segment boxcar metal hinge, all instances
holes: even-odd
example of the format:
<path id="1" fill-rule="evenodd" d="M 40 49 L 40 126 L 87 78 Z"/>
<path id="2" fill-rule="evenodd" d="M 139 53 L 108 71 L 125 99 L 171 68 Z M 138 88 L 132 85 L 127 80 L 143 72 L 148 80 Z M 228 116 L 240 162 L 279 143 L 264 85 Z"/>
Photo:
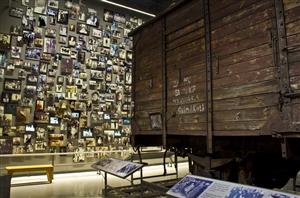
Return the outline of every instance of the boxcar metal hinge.
<path id="1" fill-rule="evenodd" d="M 207 125 L 207 153 L 212 155 L 213 151 L 213 115 L 212 90 L 212 60 L 211 39 L 211 32 L 210 15 L 209 4 L 209 0 L 203 0 L 204 6 L 203 5 L 204 9 L 205 31 L 205 44 L 206 64 L 206 107 L 207 121 L 206 119 Z"/>

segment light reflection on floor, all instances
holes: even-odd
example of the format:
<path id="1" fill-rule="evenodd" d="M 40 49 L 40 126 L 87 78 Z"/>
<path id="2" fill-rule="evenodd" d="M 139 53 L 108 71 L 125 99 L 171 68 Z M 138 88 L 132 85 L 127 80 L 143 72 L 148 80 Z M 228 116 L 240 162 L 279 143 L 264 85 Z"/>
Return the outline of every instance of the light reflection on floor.
<path id="1" fill-rule="evenodd" d="M 62 174 L 58 174 L 54 175 L 54 179 L 52 184 L 36 184 L 37 181 L 39 183 L 47 181 L 46 175 L 39 176 L 21 177 L 12 177 L 12 184 L 29 183 L 35 183 L 34 185 L 17 186 L 11 188 L 11 198 L 64 198 L 87 197 L 102 197 L 101 194 L 104 185 L 104 181 L 103 177 L 97 174 L 95 170 L 91 172 L 75 173 Z M 152 166 L 150 167 L 144 167 L 143 172 L 144 176 L 163 174 L 163 166 Z M 130 182 L 113 176 L 109 176 L 108 180 L 108 184 L 113 187 L 123 186 L 130 185 Z M 188 173 L 188 163 L 179 163 L 179 177 L 182 177 Z M 175 179 L 175 176 L 167 176 L 158 178 L 148 179 L 145 181 L 158 181 L 162 180 Z M 174 173 L 175 171 L 174 167 L 167 167 L 168 173 Z M 140 173 L 138 172 L 134 175 L 137 177 Z"/>

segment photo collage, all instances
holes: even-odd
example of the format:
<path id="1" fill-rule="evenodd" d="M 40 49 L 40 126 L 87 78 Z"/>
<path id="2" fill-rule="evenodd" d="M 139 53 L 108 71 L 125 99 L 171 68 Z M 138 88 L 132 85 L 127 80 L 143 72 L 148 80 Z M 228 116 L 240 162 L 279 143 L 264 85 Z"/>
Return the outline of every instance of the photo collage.
<path id="1" fill-rule="evenodd" d="M 131 99 L 132 65 L 132 39 L 127 34 L 142 24 L 143 20 L 134 16 L 130 16 L 100 7 L 96 8 L 68 1 L 48 0 L 40 0 L 30 1 L 22 0 L 22 4 L 10 8 L 9 16 L 19 20 L 19 24 L 13 24 L 7 32 L 0 33 L 0 79 L 2 84 L 0 110 L 0 154 L 10 153 L 15 154 L 45 152 L 77 152 L 109 150 L 126 150 L 129 145 L 129 136 L 131 132 L 130 121 L 132 114 L 131 110 L 133 103 Z M 84 157 L 77 157 L 76 161 L 83 161 Z"/>

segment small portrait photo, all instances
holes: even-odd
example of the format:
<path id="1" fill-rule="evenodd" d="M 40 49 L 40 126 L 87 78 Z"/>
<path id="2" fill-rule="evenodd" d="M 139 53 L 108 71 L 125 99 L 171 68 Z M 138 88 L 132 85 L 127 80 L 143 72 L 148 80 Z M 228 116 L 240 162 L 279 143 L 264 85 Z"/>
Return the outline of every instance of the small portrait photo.
<path id="1" fill-rule="evenodd" d="M 9 14 L 9 15 L 13 17 L 22 18 L 23 14 L 23 9 L 21 8 L 16 8 L 12 7 L 11 9 L 10 7 Z"/>
<path id="2" fill-rule="evenodd" d="M 57 16 L 58 12 L 58 9 L 54 8 L 48 7 L 47 12 L 49 16 L 53 18 Z"/>
<path id="3" fill-rule="evenodd" d="M 57 84 L 64 84 L 64 76 L 58 76 L 57 79 Z"/>
<path id="4" fill-rule="evenodd" d="M 126 20 L 125 15 L 119 14 L 121 13 L 114 13 L 114 21 L 116 21 L 116 22 L 125 24 Z"/>
<path id="5" fill-rule="evenodd" d="M 21 99 L 21 94 L 17 93 L 12 93 L 11 96 L 11 101 L 12 103 L 16 103 L 20 101 Z"/>
<path id="6" fill-rule="evenodd" d="M 70 100 L 77 100 L 77 86 L 66 86 L 66 88 L 65 92 L 66 96 L 65 99 Z"/>
<path id="7" fill-rule="evenodd" d="M 38 80 L 38 77 L 35 75 L 30 74 L 28 75 L 27 76 L 27 84 L 36 84 Z"/>
<path id="8" fill-rule="evenodd" d="M 59 125 L 60 121 L 58 117 L 50 117 L 50 119 L 49 123 L 55 125 Z"/>
<path id="9" fill-rule="evenodd" d="M 0 48 L 3 49 L 10 49 L 11 40 L 11 36 L 8 34 L 6 34 L 0 33 Z"/>
<path id="10" fill-rule="evenodd" d="M 58 9 L 59 4 L 59 0 L 48 0 L 48 7 L 54 8 Z"/>
<path id="11" fill-rule="evenodd" d="M 80 12 L 79 15 L 78 20 L 81 21 L 86 21 L 86 16 L 85 12 Z"/>
<path id="12" fill-rule="evenodd" d="M 76 24 L 72 23 L 69 23 L 69 31 L 74 32 L 76 31 Z"/>
<path id="13" fill-rule="evenodd" d="M 64 146 L 65 142 L 65 135 L 63 134 L 49 134 L 49 146 L 52 147 L 60 147 Z"/>
<path id="14" fill-rule="evenodd" d="M 82 134 L 81 138 L 93 137 L 93 132 L 91 128 L 83 128 L 82 130 Z"/>
<path id="15" fill-rule="evenodd" d="M 58 17 L 57 22 L 61 24 L 67 25 L 68 23 L 69 14 L 67 10 L 59 10 L 58 15 Z"/>
<path id="16" fill-rule="evenodd" d="M 59 43 L 62 44 L 67 44 L 67 42 L 68 38 L 65 36 L 59 36 Z"/>
<path id="17" fill-rule="evenodd" d="M 67 26 L 61 25 L 59 26 L 60 30 L 59 31 L 59 35 L 63 36 L 67 36 L 68 32 Z"/>
<path id="18" fill-rule="evenodd" d="M 17 35 L 15 36 L 22 35 L 22 31 L 21 26 L 15 25 L 11 25 L 10 30 L 10 34 L 13 35 Z"/>
<path id="19" fill-rule="evenodd" d="M 35 0 L 34 8 L 34 12 L 37 13 L 45 15 L 46 13 L 46 0 Z"/>
<path id="20" fill-rule="evenodd" d="M 21 57 L 22 48 L 20 47 L 12 46 L 11 49 L 11 58 L 13 58 L 20 59 Z"/>
<path id="21" fill-rule="evenodd" d="M 51 54 L 46 53 L 42 53 L 41 57 L 41 61 L 42 60 L 46 62 L 50 62 L 51 60 Z"/>
<path id="22" fill-rule="evenodd" d="M 92 33 L 91 33 L 93 37 L 100 38 L 102 38 L 102 30 L 97 29 L 93 28 L 92 31 Z"/>
<path id="23" fill-rule="evenodd" d="M 77 40 L 75 36 L 69 36 L 68 43 L 69 46 L 71 47 L 75 47 L 76 43 Z"/>
<path id="24" fill-rule="evenodd" d="M 37 90 L 36 86 L 31 85 L 27 85 L 24 90 L 24 94 L 25 96 L 30 98 L 31 97 L 36 94 L 36 90 Z"/>
<path id="25" fill-rule="evenodd" d="M 104 14 L 103 19 L 105 22 L 109 22 L 112 23 L 114 19 L 114 12 L 109 10 L 104 9 Z"/>
<path id="26" fill-rule="evenodd" d="M 77 60 L 78 58 L 78 51 L 71 51 L 71 57 L 70 55 L 71 59 L 73 59 Z"/>
<path id="27" fill-rule="evenodd" d="M 70 56 L 71 54 L 71 52 L 70 48 L 61 46 L 60 50 L 60 54 L 67 56 Z"/>
<path id="28" fill-rule="evenodd" d="M 21 124 L 25 123 L 26 124 L 30 122 L 31 114 L 31 109 L 28 107 L 17 107 L 16 114 L 16 123 L 23 123 Z"/>
<path id="29" fill-rule="evenodd" d="M 49 24 L 52 25 L 56 25 L 56 17 L 54 16 L 49 16 Z"/>
<path id="30" fill-rule="evenodd" d="M 45 124 L 49 122 L 49 114 L 48 112 L 40 111 L 35 111 L 34 114 L 34 122 L 37 123 L 45 123 Z"/>
<path id="31" fill-rule="evenodd" d="M 42 100 L 37 100 L 36 102 L 36 106 L 35 110 L 38 111 L 43 111 L 44 109 L 44 101 Z"/>
<path id="32" fill-rule="evenodd" d="M 85 52 L 80 51 L 79 53 L 78 51 L 78 62 L 82 63 L 83 65 L 85 62 Z"/>
<path id="33" fill-rule="evenodd" d="M 4 84 L 4 88 L 5 90 L 14 91 L 20 91 L 21 89 L 21 84 L 22 86 L 21 80 L 9 79 L 5 79 Z"/>
<path id="34" fill-rule="evenodd" d="M 46 27 L 47 25 L 47 16 L 42 15 L 38 15 L 37 18 L 37 26 L 43 28 L 41 27 Z"/>
<path id="35" fill-rule="evenodd" d="M 42 48 L 43 46 L 44 40 L 41 38 L 35 38 L 34 41 L 34 46 L 38 48 Z"/>
<path id="36" fill-rule="evenodd" d="M 53 38 L 45 38 L 44 41 L 44 47 L 43 52 L 46 53 L 55 54 L 56 52 L 56 48 L 55 50 L 56 44 L 56 40 Z"/>
<path id="37" fill-rule="evenodd" d="M 37 48 L 26 48 L 25 55 L 25 59 L 38 60 L 40 60 L 41 53 L 41 49 Z"/>
<path id="38" fill-rule="evenodd" d="M 39 71 L 41 74 L 46 74 L 48 70 L 48 63 L 42 62 L 40 62 L 40 66 Z M 50 73 L 49 76 L 51 76 Z"/>
<path id="39" fill-rule="evenodd" d="M 89 35 L 90 30 L 89 26 L 85 25 L 87 24 L 81 23 L 77 23 L 77 33 L 80 34 Z"/>
<path id="40" fill-rule="evenodd" d="M 94 27 L 98 27 L 99 25 L 99 20 L 97 16 L 93 14 L 92 14 L 88 16 L 86 22 L 86 24 Z"/>
<path id="41" fill-rule="evenodd" d="M 45 31 L 45 36 L 48 37 L 55 38 L 56 36 L 56 29 L 48 28 L 46 28 Z"/>

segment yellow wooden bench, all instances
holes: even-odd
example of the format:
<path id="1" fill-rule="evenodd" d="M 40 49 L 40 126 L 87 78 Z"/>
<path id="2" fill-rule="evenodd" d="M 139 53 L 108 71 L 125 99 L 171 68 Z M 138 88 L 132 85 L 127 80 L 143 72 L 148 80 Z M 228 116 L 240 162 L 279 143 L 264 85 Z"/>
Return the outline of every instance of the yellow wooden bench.
<path id="1" fill-rule="evenodd" d="M 20 172 L 35 171 L 45 171 L 47 174 L 47 178 L 50 184 L 51 182 L 52 184 L 53 176 L 53 169 L 54 169 L 53 165 L 49 164 L 50 165 L 34 165 L 16 166 L 7 166 L 6 169 L 9 175 L 10 173 L 11 175 L 16 172 Z"/>

